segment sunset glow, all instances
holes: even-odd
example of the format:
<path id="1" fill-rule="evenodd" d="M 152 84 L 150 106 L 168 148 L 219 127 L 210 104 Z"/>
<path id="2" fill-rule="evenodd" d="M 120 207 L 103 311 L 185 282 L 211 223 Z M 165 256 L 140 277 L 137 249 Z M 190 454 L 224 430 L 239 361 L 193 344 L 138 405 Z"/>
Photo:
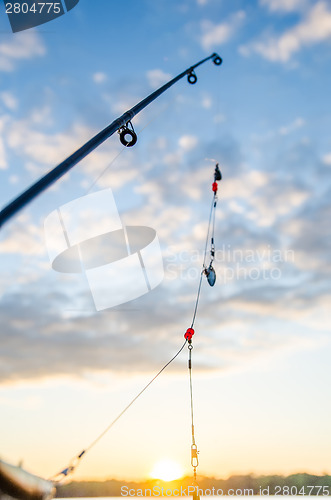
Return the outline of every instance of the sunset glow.
<path id="1" fill-rule="evenodd" d="M 159 479 L 165 481 L 171 481 L 179 478 L 183 476 L 183 470 L 181 466 L 177 463 L 171 460 L 165 459 L 156 463 L 150 475 L 152 478 Z"/>

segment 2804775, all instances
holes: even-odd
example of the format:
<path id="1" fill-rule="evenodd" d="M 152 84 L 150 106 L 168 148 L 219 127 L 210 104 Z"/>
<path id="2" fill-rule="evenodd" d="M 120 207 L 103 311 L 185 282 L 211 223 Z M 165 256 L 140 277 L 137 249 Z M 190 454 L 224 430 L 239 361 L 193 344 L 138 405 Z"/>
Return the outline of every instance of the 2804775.
<path id="1" fill-rule="evenodd" d="M 9 2 L 5 4 L 6 12 L 8 14 L 39 14 L 43 13 L 51 14 L 49 13 L 58 14 L 61 12 L 61 2 L 34 2 L 30 4 L 26 2 L 22 3 L 9 3 Z"/>
<path id="2" fill-rule="evenodd" d="M 306 486 L 298 487 L 294 485 L 292 486 L 275 486 L 273 495 L 292 496 L 300 496 L 298 495 L 307 496 L 328 496 L 330 493 L 330 486 L 327 485 L 323 486 L 314 485 L 310 486 Z"/>

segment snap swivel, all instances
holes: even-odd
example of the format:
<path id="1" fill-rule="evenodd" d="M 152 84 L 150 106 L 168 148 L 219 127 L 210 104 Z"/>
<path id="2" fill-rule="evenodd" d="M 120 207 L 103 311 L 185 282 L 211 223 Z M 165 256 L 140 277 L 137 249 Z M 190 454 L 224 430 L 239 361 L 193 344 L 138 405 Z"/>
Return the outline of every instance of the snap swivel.
<path id="1" fill-rule="evenodd" d="M 192 444 L 191 447 L 191 463 L 192 467 L 197 468 L 199 464 L 198 457 L 198 453 L 199 453 L 197 449 L 197 445 L 196 444 Z"/>

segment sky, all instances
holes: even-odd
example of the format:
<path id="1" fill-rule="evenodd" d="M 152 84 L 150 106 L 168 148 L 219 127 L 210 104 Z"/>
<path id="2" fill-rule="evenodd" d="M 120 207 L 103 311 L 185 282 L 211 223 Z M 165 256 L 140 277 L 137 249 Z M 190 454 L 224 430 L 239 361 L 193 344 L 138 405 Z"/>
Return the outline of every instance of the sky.
<path id="1" fill-rule="evenodd" d="M 177 0 L 80 1 L 74 9 L 54 21 L 13 35 L 4 8 L 0 4 L 0 193 L 3 206 L 130 107 L 186 68 L 216 51 L 224 59 L 221 67 L 209 61 L 197 69 L 197 85 L 181 80 L 132 121 L 139 138 L 134 148 L 123 148 L 115 134 L 60 181 L 4 226 L 1 232 L 0 431 L 0 457 L 15 464 L 22 460 L 27 469 L 46 478 L 63 468 L 104 429 L 182 345 L 184 333 L 191 323 L 207 227 L 215 162 L 219 161 L 223 176 L 219 191 L 215 232 L 217 282 L 212 289 L 204 279 L 195 327 L 193 365 L 196 439 L 200 455 L 199 473 L 217 477 L 252 473 L 257 474 L 306 472 L 331 474 L 330 400 L 331 352 L 330 324 L 331 112 L 330 104 L 331 6 L 328 1 L 298 0 Z M 44 222 L 47 216 L 65 203 L 103 189 L 111 189 L 123 224 L 152 227 L 159 237 L 165 274 L 162 283 L 149 293 L 120 306 L 96 312 L 83 274 L 63 274 L 52 270 L 45 243 Z M 159 460 L 167 458 L 179 463 L 186 473 L 191 473 L 189 388 L 186 349 L 83 460 L 73 479 L 108 478 L 139 479 L 147 476 Z"/>

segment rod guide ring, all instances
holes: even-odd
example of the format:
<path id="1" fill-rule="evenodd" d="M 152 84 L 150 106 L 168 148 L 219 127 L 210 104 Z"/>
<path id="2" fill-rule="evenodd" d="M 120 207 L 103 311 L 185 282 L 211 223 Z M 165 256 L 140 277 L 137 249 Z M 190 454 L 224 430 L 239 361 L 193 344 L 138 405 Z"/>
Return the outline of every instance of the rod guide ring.
<path id="1" fill-rule="evenodd" d="M 217 65 L 221 65 L 222 63 L 222 58 L 218 56 L 216 56 L 213 60 L 214 64 Z"/>
<path id="2" fill-rule="evenodd" d="M 187 77 L 188 83 L 192 84 L 192 85 L 196 83 L 197 81 L 197 77 L 195 73 L 193 72 L 195 71 L 191 71 L 188 75 Z"/>
<path id="3" fill-rule="evenodd" d="M 128 122 L 127 124 L 118 130 L 118 131 L 120 138 L 120 142 L 126 147 L 130 147 L 134 146 L 137 142 L 137 135 L 134 130 L 131 122 Z M 129 136 L 129 139 L 126 137 Z M 130 129 L 129 127 L 130 124 Z"/>

